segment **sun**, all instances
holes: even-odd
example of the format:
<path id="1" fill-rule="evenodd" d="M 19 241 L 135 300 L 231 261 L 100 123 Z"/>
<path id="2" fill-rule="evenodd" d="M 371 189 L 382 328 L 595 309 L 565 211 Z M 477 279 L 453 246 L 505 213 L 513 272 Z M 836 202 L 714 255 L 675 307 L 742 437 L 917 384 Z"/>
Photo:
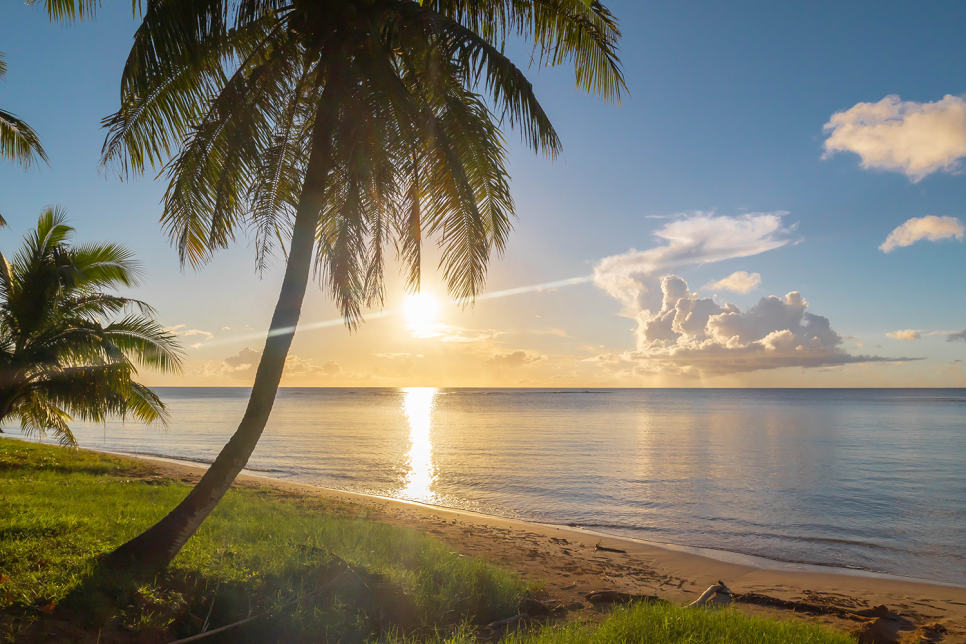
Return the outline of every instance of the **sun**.
<path id="1" fill-rule="evenodd" d="M 418 294 L 407 295 L 403 303 L 403 311 L 409 327 L 415 330 L 424 330 L 430 328 L 436 323 L 440 306 L 438 301 L 432 294 L 426 293 L 416 293 Z"/>

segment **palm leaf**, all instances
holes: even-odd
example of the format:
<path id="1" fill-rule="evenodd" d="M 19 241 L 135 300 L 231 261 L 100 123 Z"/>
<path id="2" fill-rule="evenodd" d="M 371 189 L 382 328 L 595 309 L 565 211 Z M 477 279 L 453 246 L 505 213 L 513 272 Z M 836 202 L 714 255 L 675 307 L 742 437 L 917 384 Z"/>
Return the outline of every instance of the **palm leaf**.
<path id="1" fill-rule="evenodd" d="M 49 160 L 36 133 L 27 123 L 10 113 L 0 109 L 0 158 L 10 160 L 21 165 L 26 171 L 37 164 L 36 158 L 40 159 L 49 166 Z"/>

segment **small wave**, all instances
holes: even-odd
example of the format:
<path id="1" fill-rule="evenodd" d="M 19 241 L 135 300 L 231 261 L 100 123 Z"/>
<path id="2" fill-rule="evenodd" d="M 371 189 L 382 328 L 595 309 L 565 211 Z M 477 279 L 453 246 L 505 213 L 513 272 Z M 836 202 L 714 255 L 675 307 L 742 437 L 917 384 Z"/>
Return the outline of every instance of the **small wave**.
<path id="1" fill-rule="evenodd" d="M 132 454 L 136 456 L 143 457 L 160 458 L 177 461 L 199 463 L 210 465 L 215 462 L 210 459 L 205 459 L 193 457 L 168 455 L 164 454 L 144 452 L 133 452 Z M 269 473 L 285 473 L 286 470 L 267 468 L 261 468 L 247 465 L 242 469 L 253 471 Z"/>
<path id="2" fill-rule="evenodd" d="M 514 391 L 498 391 L 482 392 L 482 395 L 494 395 L 519 396 L 523 395 L 527 396 L 532 395 L 551 395 L 604 394 L 611 394 L 611 391 L 593 391 L 589 390 L 579 391 L 568 391 L 564 390 L 554 391 L 532 390 L 518 390 Z"/>

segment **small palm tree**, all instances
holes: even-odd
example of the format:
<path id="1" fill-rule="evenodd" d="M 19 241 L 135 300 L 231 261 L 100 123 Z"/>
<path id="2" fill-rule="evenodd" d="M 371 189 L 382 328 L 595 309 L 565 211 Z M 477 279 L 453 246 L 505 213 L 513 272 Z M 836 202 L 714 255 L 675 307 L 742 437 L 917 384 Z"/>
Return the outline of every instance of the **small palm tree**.
<path id="1" fill-rule="evenodd" d="M 574 63 L 578 89 L 618 101 L 624 84 L 616 51 L 619 34 L 616 19 L 597 0 L 149 0 L 121 80 L 121 109 L 106 120 L 105 162 L 115 162 L 122 175 L 164 163 L 170 179 L 161 220 L 184 262 L 200 267 L 246 227 L 254 232 L 258 269 L 268 266 L 277 247 L 285 248 L 285 276 L 246 412 L 233 437 L 195 488 L 166 518 L 110 555 L 106 563 L 118 569 L 161 569 L 169 563 L 221 499 L 252 454 L 272 409 L 312 267 L 330 290 L 351 328 L 360 321 L 362 307 L 382 303 L 384 255 L 392 247 L 404 265 L 410 290 L 419 290 L 422 242 L 432 237 L 442 249 L 440 267 L 451 294 L 469 302 L 483 289 L 488 261 L 504 249 L 513 217 L 502 125 L 518 129 L 529 146 L 552 157 L 561 149 L 558 137 L 525 76 L 502 51 L 506 39 L 515 35 L 530 41 L 540 64 Z M 50 11 L 74 11 L 71 0 L 49 0 Z"/>
<path id="2" fill-rule="evenodd" d="M 115 244 L 69 245 L 74 229 L 67 225 L 64 211 L 58 208 L 48 208 L 41 212 L 36 230 L 30 232 L 11 263 L 0 253 L 0 422 L 16 418 L 25 434 L 53 432 L 63 444 L 76 444 L 68 424 L 73 418 L 101 422 L 110 417 L 130 417 L 146 423 L 166 423 L 168 415 L 162 402 L 150 389 L 134 381 L 138 365 L 173 373 L 181 369 L 181 350 L 174 338 L 153 319 L 153 310 L 146 303 L 105 292 L 120 286 L 136 286 L 139 268 L 130 251 Z M 120 316 L 108 324 L 104 318 Z"/>

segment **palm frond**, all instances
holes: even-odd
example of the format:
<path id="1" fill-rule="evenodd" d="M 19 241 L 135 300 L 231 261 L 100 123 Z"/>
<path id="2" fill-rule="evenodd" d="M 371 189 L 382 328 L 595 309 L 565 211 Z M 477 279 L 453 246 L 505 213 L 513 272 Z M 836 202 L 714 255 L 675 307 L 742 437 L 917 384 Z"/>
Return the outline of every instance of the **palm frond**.
<path id="1" fill-rule="evenodd" d="M 183 261 L 197 268 L 234 240 L 242 223 L 253 233 L 257 271 L 265 270 L 278 243 L 283 249 L 292 238 L 294 217 L 309 217 L 315 227 L 315 273 L 335 299 L 350 327 L 358 323 L 363 305 L 379 305 L 384 294 L 384 248 L 394 244 L 410 289 L 419 289 L 423 241 L 431 237 L 441 246 L 441 269 L 450 292 L 467 302 L 483 291 L 489 260 L 503 252 L 515 215 L 508 181 L 505 130 L 517 130 L 527 145 L 554 158 L 562 145 L 528 78 L 505 53 L 508 37 L 533 45 L 538 66 L 573 63 L 577 89 L 618 103 L 626 89 L 618 53 L 619 25 L 600 0 L 386 0 L 352 3 L 354 11 L 341 12 L 337 4 L 272 0 L 149 0 L 122 77 L 120 110 L 108 120 L 103 159 L 139 173 L 148 165 L 163 165 L 169 181 L 162 223 Z M 320 173 L 306 183 L 310 168 Z"/>
<path id="2" fill-rule="evenodd" d="M 100 0 L 26 0 L 24 4 L 31 5 L 42 2 L 44 9 L 52 21 L 71 24 L 79 20 L 93 19 L 100 6 Z M 132 10 L 136 12 L 141 0 L 133 0 Z"/>
<path id="3" fill-rule="evenodd" d="M 153 320 L 138 316 L 130 315 L 103 328 L 103 338 L 127 356 L 142 365 L 151 367 L 163 373 L 177 373 L 181 371 L 184 352 L 177 343 L 176 336 Z"/>
<path id="4" fill-rule="evenodd" d="M 12 416 L 19 418 L 22 433 L 28 436 L 41 435 L 46 435 L 47 431 L 53 431 L 62 444 L 72 446 L 76 445 L 76 440 L 69 427 L 68 422 L 72 420 L 69 414 L 62 410 L 47 397 L 37 393 L 33 393 L 18 403 L 13 410 Z"/>
<path id="5" fill-rule="evenodd" d="M 162 166 L 203 117 L 207 106 L 227 82 L 226 68 L 247 67 L 246 59 L 266 48 L 282 32 L 274 16 L 262 16 L 229 32 L 226 23 L 226 9 L 220 0 L 152 0 L 148 4 L 143 21 L 135 35 L 134 43 L 123 72 L 121 86 L 121 109 L 101 122 L 108 131 L 102 151 L 102 166 L 114 166 L 121 176 L 144 173 L 146 165 Z"/>
<path id="6" fill-rule="evenodd" d="M 27 171 L 37 164 L 37 157 L 49 166 L 49 160 L 37 134 L 27 123 L 10 113 L 0 109 L 0 159 L 5 159 L 18 163 Z"/>

